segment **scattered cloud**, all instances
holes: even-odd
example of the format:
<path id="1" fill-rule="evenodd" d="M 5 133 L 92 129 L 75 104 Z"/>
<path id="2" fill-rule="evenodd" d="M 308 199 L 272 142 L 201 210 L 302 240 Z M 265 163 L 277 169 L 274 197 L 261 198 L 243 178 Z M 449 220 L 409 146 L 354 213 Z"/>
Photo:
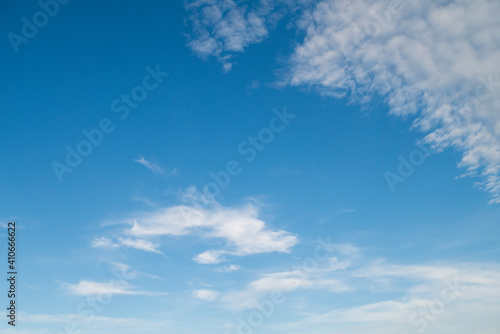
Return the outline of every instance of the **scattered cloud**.
<path id="1" fill-rule="evenodd" d="M 218 239 L 226 241 L 226 246 L 222 249 L 211 249 L 195 256 L 194 260 L 199 263 L 206 264 L 216 264 L 225 260 L 223 256 L 241 256 L 274 252 L 289 253 L 291 249 L 297 242 L 297 237 L 286 231 L 269 229 L 264 221 L 259 218 L 259 208 L 256 203 L 251 203 L 238 207 L 224 207 L 212 200 L 208 200 L 190 189 L 182 198 L 194 201 L 189 205 L 177 205 L 135 214 L 121 221 L 131 226 L 131 227 L 121 232 L 117 243 L 105 238 L 97 238 L 92 242 L 93 246 L 104 246 L 104 248 L 117 248 L 116 244 L 152 252 L 158 252 L 159 245 L 148 241 L 149 237 L 157 239 L 163 236 L 181 236 L 194 235 L 207 239 Z"/>
<path id="2" fill-rule="evenodd" d="M 393 264 L 381 259 L 368 259 L 357 247 L 347 244 L 338 245 L 328 244 L 332 257 L 318 262 L 316 267 L 307 270 L 299 267 L 295 270 L 263 274 L 258 278 L 250 281 L 241 290 L 218 291 L 219 296 L 215 301 L 229 309 L 238 311 L 254 309 L 277 292 L 283 293 L 288 303 L 280 308 L 295 307 L 300 303 L 294 299 L 294 292 L 301 290 L 320 290 L 338 300 L 350 299 L 347 306 L 334 306 L 330 303 L 322 304 L 312 300 L 313 305 L 302 305 L 324 311 L 316 312 L 299 312 L 294 317 L 298 320 L 275 323 L 271 327 L 277 326 L 288 333 L 320 333 L 324 332 L 358 334 L 364 333 L 413 332 L 425 327 L 429 327 L 429 333 L 467 333 L 472 332 L 494 334 L 496 315 L 500 310 L 500 265 L 488 263 L 457 263 L 453 265 L 443 266 L 436 264 L 414 265 L 405 265 Z M 476 329 L 478 319 L 482 319 L 481 330 Z"/>
<path id="3" fill-rule="evenodd" d="M 243 52 L 249 45 L 261 42 L 285 15 L 292 12 L 299 4 L 311 2 L 307 0 L 263 0 L 245 3 L 245 5 L 239 5 L 233 0 L 220 1 L 214 0 L 194 0 L 186 2 L 186 7 L 192 27 L 192 31 L 189 37 L 188 45 L 195 54 L 203 58 L 214 56 L 222 63 L 224 72 L 229 72 L 232 68 L 231 60 L 234 54 Z"/>
<path id="4" fill-rule="evenodd" d="M 303 42 L 297 45 L 290 61 L 290 72 L 285 84 L 314 87 L 322 94 L 338 97 L 349 97 L 354 101 L 367 105 L 375 95 L 384 96 L 393 116 L 414 117 L 413 127 L 427 133 L 424 139 L 438 151 L 448 148 L 453 148 L 463 153 L 459 166 L 465 168 L 467 175 L 481 175 L 483 181 L 479 185 L 491 193 L 491 203 L 500 203 L 500 115 L 497 110 L 500 103 L 500 73 L 498 69 L 500 54 L 500 3 L 494 0 L 418 1 L 325 0 L 318 2 L 314 8 L 306 11 L 299 24 L 306 35 Z"/>
<path id="5" fill-rule="evenodd" d="M 229 273 L 231 272 L 240 270 L 242 268 L 238 265 L 234 265 L 232 264 L 230 265 L 217 268 L 214 269 L 216 272 Z"/>
<path id="6" fill-rule="evenodd" d="M 88 323 L 88 314 L 83 313 L 79 314 L 28 314 L 23 312 L 22 315 L 23 321 L 29 323 L 65 323 L 73 321 L 78 322 Z M 132 317 L 124 318 L 110 317 L 94 316 L 92 320 L 100 324 L 104 323 L 122 323 L 126 324 L 135 323 L 140 321 L 142 326 L 143 326 L 151 320 L 140 320 L 136 318 L 130 318 Z M 170 323 L 170 321 L 162 321 L 157 323 L 165 324 Z"/>
<path id="7" fill-rule="evenodd" d="M 202 264 L 217 264 L 225 260 L 223 257 L 224 251 L 209 250 L 197 255 L 192 259 L 196 262 Z"/>
<path id="8" fill-rule="evenodd" d="M 109 265 L 115 278 L 112 279 L 106 282 L 98 282 L 86 280 L 81 280 L 75 284 L 59 282 L 60 285 L 68 294 L 78 296 L 92 296 L 133 295 L 152 296 L 161 295 L 165 295 L 168 293 L 142 291 L 136 290 L 135 287 L 130 284 L 130 281 L 143 277 L 158 279 L 161 279 L 155 276 L 146 274 L 132 269 L 129 265 L 118 262 L 110 262 Z"/>
<path id="9" fill-rule="evenodd" d="M 167 173 L 158 163 L 154 162 L 147 161 L 144 157 L 140 157 L 140 159 L 134 159 L 132 160 L 142 165 L 150 170 L 155 174 L 157 174 L 169 176 L 173 176 L 178 175 L 178 172 L 176 168 L 172 169 L 171 171 Z"/>
<path id="10" fill-rule="evenodd" d="M 335 327 L 341 333 L 359 334 L 369 332 L 389 333 L 420 332 L 426 331 L 430 333 L 494 333 L 497 321 L 495 316 L 500 310 L 500 286 L 498 282 L 500 271 L 499 265 L 487 264 L 458 264 L 452 267 L 428 266 L 397 266 L 379 263 L 376 271 L 372 271 L 365 275 L 365 286 L 387 284 L 386 289 L 392 292 L 392 298 L 377 291 L 373 294 L 367 291 L 368 297 L 365 302 L 343 308 L 334 308 L 328 311 L 308 315 L 297 321 L 281 323 L 280 327 L 294 333 L 322 331 L 321 329 Z M 378 281 L 382 275 L 387 281 Z M 379 297 L 373 302 L 374 295 Z"/>
<path id="11" fill-rule="evenodd" d="M 118 240 L 120 241 L 122 245 L 144 251 L 149 252 L 157 253 L 161 254 L 162 252 L 158 250 L 159 245 L 147 240 L 141 239 L 119 238 Z"/>
<path id="12" fill-rule="evenodd" d="M 347 261 L 338 263 L 334 257 L 329 261 L 325 261 L 330 265 L 313 270 L 294 270 L 264 274 L 259 278 L 250 282 L 241 290 L 234 290 L 222 293 L 219 301 L 229 309 L 243 310 L 253 308 L 262 300 L 269 297 L 273 292 L 290 293 L 297 290 L 324 290 L 335 293 L 343 293 L 353 290 L 348 281 L 341 278 L 334 277 L 331 274 L 338 270 L 342 270 L 350 266 Z"/>
<path id="13" fill-rule="evenodd" d="M 136 279 L 140 277 L 146 277 L 156 279 L 160 279 L 160 278 L 156 276 L 143 273 L 136 270 L 132 270 L 129 265 L 118 262 L 111 262 L 110 265 L 113 271 L 117 273 L 119 276 L 129 280 Z"/>
<path id="14" fill-rule="evenodd" d="M 315 88 L 320 94 L 338 97 L 349 97 L 352 101 L 366 106 L 377 96 L 384 97 L 392 115 L 413 119 L 413 128 L 425 133 L 423 141 L 431 145 L 437 152 L 451 148 L 463 154 L 458 166 L 464 169 L 463 176 L 479 176 L 477 186 L 491 194 L 490 203 L 500 203 L 500 114 L 497 109 L 500 104 L 500 72 L 496 63 L 500 56 L 500 2 L 493 0 L 420 1 L 328 0 L 317 1 L 267 0 L 243 4 L 233 1 L 197 0 L 187 2 L 186 6 L 193 28 L 188 45 L 200 57 L 214 56 L 222 63 L 225 70 L 230 71 L 232 57 L 250 45 L 262 41 L 283 17 L 290 17 L 289 27 L 298 27 L 299 36 L 305 35 L 303 41 L 297 43 L 281 84 Z M 298 19 L 297 12 L 303 13 Z"/>
<path id="15" fill-rule="evenodd" d="M 135 196 L 131 198 L 133 201 L 142 203 L 147 205 L 151 207 L 157 207 L 158 205 L 158 204 L 152 201 L 147 198 L 143 197 Z"/>
<path id="16" fill-rule="evenodd" d="M 195 298 L 207 301 L 213 301 L 217 299 L 218 298 L 218 294 L 216 291 L 212 290 L 205 289 L 201 289 L 199 290 L 195 290 L 193 291 L 193 295 Z"/>
<path id="17" fill-rule="evenodd" d="M 94 248 L 114 249 L 120 247 L 120 244 L 118 243 L 113 242 L 113 240 L 109 238 L 101 237 L 97 237 L 91 241 L 91 247 Z"/>
<path id="18" fill-rule="evenodd" d="M 345 209 L 340 209 L 336 211 L 336 213 L 341 214 L 345 214 L 354 213 L 358 211 L 355 209 L 343 208 Z"/>
<path id="19" fill-rule="evenodd" d="M 107 317 L 96 314 L 91 317 L 91 321 L 89 321 L 89 314 L 84 312 L 64 314 L 31 314 L 21 311 L 18 316 L 23 319 L 23 330 L 16 329 L 12 333 L 33 334 L 45 334 L 58 331 L 50 325 L 61 327 L 59 326 L 70 325 L 77 326 L 77 330 L 87 333 L 103 334 L 116 333 L 137 333 L 143 331 L 146 327 L 149 333 L 164 333 L 167 328 L 170 331 L 175 331 L 174 322 L 169 320 L 160 320 L 148 318 L 143 318 L 127 317 L 123 318 L 115 317 Z M 48 324 L 54 330 L 40 329 L 41 324 L 46 328 Z M 5 333 L 11 332 L 7 329 Z"/>
<path id="20" fill-rule="evenodd" d="M 95 237 L 91 242 L 91 247 L 96 248 L 101 248 L 111 250 L 119 248 L 123 246 L 149 252 L 161 254 L 163 253 L 158 249 L 160 245 L 147 240 L 141 239 L 121 238 L 117 238 L 115 242 L 112 239 L 104 237 Z"/>
<path id="21" fill-rule="evenodd" d="M 153 173 L 158 174 L 164 174 L 164 170 L 155 162 L 151 162 L 147 161 L 144 157 L 139 158 L 141 159 L 134 159 L 134 161 L 138 163 L 151 170 Z"/>
<path id="22" fill-rule="evenodd" d="M 135 290 L 128 282 L 115 280 L 108 282 L 103 283 L 84 280 L 82 280 L 75 284 L 65 283 L 60 283 L 61 285 L 69 294 L 79 296 L 111 295 L 140 295 L 147 296 L 164 295 L 167 293 L 162 293 L 141 291 Z"/>

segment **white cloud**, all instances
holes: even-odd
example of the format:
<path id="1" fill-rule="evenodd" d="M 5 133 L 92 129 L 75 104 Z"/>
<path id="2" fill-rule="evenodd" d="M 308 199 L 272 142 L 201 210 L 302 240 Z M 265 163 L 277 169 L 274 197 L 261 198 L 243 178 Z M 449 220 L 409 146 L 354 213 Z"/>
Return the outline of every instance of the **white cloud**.
<path id="1" fill-rule="evenodd" d="M 498 265 L 484 264 L 459 264 L 454 267 L 442 268 L 438 266 L 400 266 L 396 269 L 390 265 L 386 269 L 384 264 L 379 268 L 391 281 L 390 290 L 398 290 L 400 283 L 410 284 L 410 289 L 405 288 L 401 297 L 390 299 L 379 294 L 378 301 L 373 301 L 343 308 L 337 308 L 324 312 L 309 315 L 297 321 L 279 324 L 281 328 L 293 333 L 309 332 L 313 333 L 320 332 L 326 328 L 336 328 L 332 333 L 340 333 L 359 334 L 368 332 L 373 333 L 410 333 L 425 332 L 430 334 L 445 333 L 495 333 L 498 313 L 500 309 L 500 286 L 498 282 L 500 271 Z M 377 278 L 380 273 L 371 273 L 367 278 L 378 284 Z M 366 301 L 374 299 L 370 296 Z"/>
<path id="2" fill-rule="evenodd" d="M 80 296 L 86 296 L 104 294 L 121 294 L 125 295 L 129 294 L 132 295 L 137 293 L 133 292 L 128 285 L 124 286 L 125 284 L 120 282 L 116 282 L 119 284 L 107 283 L 101 283 L 83 280 L 76 284 L 64 283 L 63 282 L 63 286 L 67 289 L 70 294 Z"/>
<path id="3" fill-rule="evenodd" d="M 225 260 L 221 257 L 225 252 L 221 251 L 209 250 L 197 255 L 192 259 L 196 262 L 202 264 L 217 264 Z"/>
<path id="4" fill-rule="evenodd" d="M 219 250 L 209 250 L 197 256 L 197 261 L 203 263 L 217 263 L 222 261 L 221 256 L 225 254 L 241 256 L 260 253 L 277 252 L 287 253 L 297 242 L 297 238 L 288 232 L 281 230 L 275 231 L 267 229 L 265 222 L 258 218 L 259 214 L 258 209 L 254 204 L 248 204 L 242 207 L 234 208 L 226 208 L 218 205 L 211 207 L 203 208 L 195 206 L 188 206 L 182 205 L 166 208 L 144 215 L 135 221 L 131 229 L 126 233 L 138 237 L 148 237 L 164 235 L 172 235 L 176 236 L 187 235 L 199 235 L 205 238 L 217 238 L 226 240 L 228 244 L 227 249 Z"/>
<path id="5" fill-rule="evenodd" d="M 146 277 L 156 279 L 160 279 L 160 278 L 156 276 L 143 273 L 136 270 L 132 270 L 129 265 L 117 262 L 111 262 L 110 265 L 113 271 L 117 274 L 124 279 L 129 280 L 135 279 L 143 276 Z"/>
<path id="6" fill-rule="evenodd" d="M 65 283 L 60 283 L 68 292 L 70 294 L 78 296 L 112 295 L 138 295 L 149 296 L 160 295 L 164 295 L 167 293 L 161 293 L 141 291 L 134 290 L 133 286 L 130 286 L 128 282 L 124 281 L 113 280 L 105 283 L 82 280 L 75 284 Z"/>
<path id="7" fill-rule="evenodd" d="M 264 275 L 264 277 L 254 281 L 249 284 L 249 288 L 254 291 L 259 292 L 264 292 L 271 291 L 275 290 L 288 292 L 296 289 L 300 286 L 301 287 L 309 287 L 313 284 L 311 280 L 306 279 L 304 274 L 299 271 L 293 272 L 282 272 Z"/>
<path id="8" fill-rule="evenodd" d="M 141 239 L 121 238 L 117 238 L 117 241 L 113 241 L 112 239 L 104 237 L 95 237 L 91 242 L 91 247 L 96 248 L 101 248 L 111 250 L 119 248 L 123 246 L 140 250 L 155 253 L 162 254 L 162 252 L 158 249 L 160 245 L 147 240 Z"/>
<path id="9" fill-rule="evenodd" d="M 349 244 L 336 244 L 331 242 L 329 237 L 326 242 L 322 240 L 319 245 L 323 251 L 314 252 L 315 256 L 304 259 L 292 266 L 290 270 L 271 273 L 263 274 L 258 278 L 249 282 L 241 290 L 232 290 L 221 293 L 219 300 L 223 305 L 230 309 L 239 310 L 251 309 L 262 300 L 269 297 L 275 292 L 286 294 L 299 290 L 325 290 L 334 293 L 343 293 L 354 290 L 354 288 L 351 283 L 353 276 L 347 277 L 346 270 L 351 268 L 351 261 L 354 261 L 360 257 L 360 250 L 354 246 Z M 323 258 L 325 252 L 331 255 Z M 343 260 L 339 260 L 337 256 L 342 256 Z"/>
<path id="10" fill-rule="evenodd" d="M 131 198 L 133 199 L 131 200 L 145 204 L 148 206 L 153 207 L 157 207 L 158 205 L 158 204 L 152 201 L 147 198 L 143 197 L 135 196 Z"/>
<path id="11" fill-rule="evenodd" d="M 158 250 L 159 244 L 156 244 L 150 241 L 142 239 L 119 238 L 119 241 L 125 246 L 149 252 L 152 252 L 161 254 L 162 252 Z"/>
<path id="12" fill-rule="evenodd" d="M 114 249 L 119 248 L 120 246 L 120 244 L 113 242 L 113 240 L 109 238 L 101 237 L 95 237 L 91 242 L 91 247 L 95 248 Z"/>
<path id="13" fill-rule="evenodd" d="M 121 221 L 132 226 L 123 232 L 117 239 L 120 245 L 157 253 L 159 245 L 148 241 L 149 237 L 157 239 L 162 236 L 182 236 L 193 235 L 208 239 L 220 239 L 226 241 L 226 246 L 221 249 L 210 249 L 194 257 L 195 262 L 206 264 L 215 264 L 224 261 L 224 256 L 242 256 L 273 252 L 289 253 L 291 249 L 297 242 L 297 237 L 286 231 L 269 229 L 264 221 L 259 218 L 259 209 L 256 204 L 250 203 L 240 207 L 224 207 L 215 202 L 204 199 L 201 204 L 196 203 L 189 205 L 179 205 L 158 209 L 153 211 L 136 214 Z M 116 244 L 107 239 L 98 237 L 92 244 L 96 246 L 102 245 L 113 248 Z M 190 192 L 189 196 L 183 196 L 192 200 L 203 198 Z M 129 239 L 131 237 L 141 239 Z"/>
<path id="14" fill-rule="evenodd" d="M 65 332 L 59 328 L 66 326 L 76 326 L 74 332 L 99 334 L 122 333 L 137 333 L 142 332 L 146 327 L 148 333 L 165 333 L 166 330 L 175 332 L 177 329 L 172 320 L 161 320 L 149 318 L 142 318 L 128 317 L 124 318 L 99 316 L 99 314 L 93 315 L 89 322 L 89 314 L 84 312 L 65 314 L 31 314 L 21 311 L 18 318 L 23 319 L 23 329 L 15 328 L 12 332 L 7 328 L 3 333 L 36 334 L 45 334 L 57 332 Z"/>
<path id="15" fill-rule="evenodd" d="M 232 65 L 230 60 L 235 53 L 243 52 L 245 48 L 252 44 L 260 42 L 267 37 L 269 32 L 286 13 L 292 11 L 298 4 L 311 2 L 307 0 L 263 0 L 246 3 L 240 6 L 233 0 L 220 1 L 216 0 L 195 0 L 186 2 L 186 6 L 193 29 L 188 45 L 194 53 L 201 57 L 215 56 L 222 64 L 225 72 L 231 71 Z"/>
<path id="16" fill-rule="evenodd" d="M 319 270 L 314 272 L 300 270 L 292 271 L 279 272 L 268 274 L 264 274 L 259 278 L 249 283 L 241 290 L 235 290 L 223 293 L 219 299 L 228 309 L 242 310 L 254 308 L 259 301 L 269 297 L 273 292 L 288 293 L 298 290 L 325 290 L 337 293 L 345 292 L 351 290 L 346 281 L 326 276 L 324 271 Z M 337 269 L 332 269 L 326 272 L 330 272 Z"/>
<path id="17" fill-rule="evenodd" d="M 318 3 L 313 10 L 307 11 L 300 23 L 306 34 L 304 42 L 297 46 L 291 58 L 290 75 L 286 83 L 302 86 L 306 85 L 314 87 L 324 94 L 336 96 L 350 96 L 353 100 L 367 104 L 374 95 L 383 95 L 393 115 L 415 117 L 414 127 L 428 133 L 425 140 L 433 144 L 437 151 L 451 147 L 464 153 L 459 165 L 472 175 L 483 175 L 482 187 L 491 193 L 491 203 L 500 203 L 500 112 L 500 72 L 497 65 L 500 54 L 500 2 L 492 0 L 420 1 L 326 0 Z M 494 84 L 482 84 L 492 80 Z"/>
<path id="18" fill-rule="evenodd" d="M 144 157 L 139 158 L 141 159 L 134 159 L 134 161 L 138 163 L 151 170 L 153 173 L 158 174 L 163 174 L 164 172 L 162 168 L 156 163 L 147 161 Z"/>
<path id="19" fill-rule="evenodd" d="M 277 292 L 284 293 L 279 299 L 286 300 L 286 304 L 275 305 L 273 309 L 278 307 L 293 313 L 296 320 L 269 324 L 270 328 L 277 328 L 288 333 L 322 333 L 326 332 L 338 334 L 385 333 L 416 333 L 425 326 L 426 333 L 432 334 L 445 333 L 495 333 L 498 312 L 500 312 L 500 268 L 497 264 L 481 263 L 457 263 L 448 266 L 432 265 L 404 265 L 392 264 L 382 260 L 372 260 L 363 257 L 360 250 L 345 252 L 348 248 L 356 249 L 345 244 L 340 247 L 328 248 L 343 259 L 335 257 L 319 261 L 317 268 L 310 270 L 298 270 L 265 274 L 247 284 L 240 290 L 219 291 L 218 302 L 229 309 L 239 311 L 253 309 L 267 301 L 267 306 L 272 295 Z M 313 297 L 306 301 L 303 294 L 297 295 L 293 293 L 300 290 L 320 290 L 327 294 L 331 294 L 331 300 L 336 302 L 319 302 Z M 344 300 L 349 300 L 346 306 L 342 306 Z"/>
<path id="20" fill-rule="evenodd" d="M 491 203 L 500 203 L 500 72 L 497 65 L 500 53 L 500 3 L 495 0 L 416 1 L 338 0 L 308 1 L 263 0 L 253 3 L 237 3 L 233 1 L 197 0 L 186 3 L 193 27 L 189 46 L 201 57 L 215 56 L 223 63 L 226 70 L 231 68 L 230 58 L 251 44 L 261 42 L 282 17 L 292 17 L 289 27 L 298 26 L 305 35 L 304 41 L 297 45 L 290 59 L 289 74 L 282 83 L 298 86 L 311 86 L 323 94 L 338 97 L 348 97 L 367 106 L 374 96 L 384 96 L 393 115 L 414 119 L 413 127 L 426 133 L 424 140 L 432 145 L 437 152 L 451 147 L 463 154 L 458 166 L 466 169 L 462 175 L 481 177 L 477 185 L 491 194 Z M 293 16 L 299 9 L 303 14 L 301 19 L 293 21 Z"/>
<path id="21" fill-rule="evenodd" d="M 355 258 L 360 254 L 360 250 L 359 248 L 347 243 L 331 244 L 332 243 L 328 244 L 329 250 L 333 251 L 340 254 L 346 256 L 350 258 Z"/>
<path id="22" fill-rule="evenodd" d="M 151 162 L 146 160 L 144 157 L 140 157 L 140 159 L 134 159 L 132 160 L 142 165 L 150 170 L 154 173 L 157 174 L 166 175 L 165 171 L 164 170 L 160 165 L 155 162 Z M 178 174 L 178 172 L 176 168 L 173 169 L 173 170 L 168 173 L 168 176 L 173 176 Z"/>
<path id="23" fill-rule="evenodd" d="M 213 290 L 203 289 L 199 289 L 201 290 L 195 290 L 193 291 L 193 295 L 195 298 L 207 301 L 213 301 L 217 299 L 218 297 L 218 292 L 217 292 Z"/>
<path id="24" fill-rule="evenodd" d="M 231 272 L 240 270 L 242 268 L 238 265 L 236 265 L 230 264 L 232 265 L 225 266 L 218 268 L 214 269 L 216 272 L 229 273 Z"/>
<path id="25" fill-rule="evenodd" d="M 24 313 L 22 316 L 24 322 L 40 324 L 41 323 L 64 323 L 72 321 L 76 321 L 83 322 L 88 320 L 88 315 L 84 314 L 55 314 L 57 315 L 49 314 L 28 314 Z M 113 322 L 124 323 L 137 320 L 133 318 L 120 318 L 102 317 L 96 316 L 92 319 L 97 322 Z"/>
<path id="26" fill-rule="evenodd" d="M 119 274 L 127 279 L 132 279 L 137 277 L 138 276 L 138 272 L 134 270 L 131 270 L 130 266 L 126 264 L 117 262 L 111 262 L 110 264 L 113 270 L 119 273 Z"/>

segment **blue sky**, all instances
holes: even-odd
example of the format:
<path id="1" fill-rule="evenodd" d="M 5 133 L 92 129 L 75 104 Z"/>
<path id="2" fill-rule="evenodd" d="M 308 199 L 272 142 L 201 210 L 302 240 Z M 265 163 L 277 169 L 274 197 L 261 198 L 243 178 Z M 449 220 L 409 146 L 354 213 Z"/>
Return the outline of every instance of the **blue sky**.
<path id="1" fill-rule="evenodd" d="M 8 0 L 0 4 L 0 27 L 5 37 L 0 45 L 1 65 L 0 133 L 3 165 L 0 178 L 1 244 L 7 247 L 6 223 L 18 222 L 18 322 L 15 329 L 2 320 L 0 333 L 342 333 L 461 333 L 492 334 L 498 332 L 499 295 L 500 139 L 498 57 L 500 53 L 499 4 L 493 0 L 420 1 L 308 0 L 123 2 L 119 5 L 92 1 L 47 2 L 24 4 Z M 44 19 L 28 39 L 25 24 Z M 81 157 L 67 159 L 68 149 Z M 44 6 L 52 15 L 38 14 Z"/>

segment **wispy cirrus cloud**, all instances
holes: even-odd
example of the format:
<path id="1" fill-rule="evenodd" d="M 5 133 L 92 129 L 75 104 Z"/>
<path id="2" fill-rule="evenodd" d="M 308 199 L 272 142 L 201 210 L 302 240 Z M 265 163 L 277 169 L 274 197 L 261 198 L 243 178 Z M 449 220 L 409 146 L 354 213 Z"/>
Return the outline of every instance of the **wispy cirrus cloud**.
<path id="1" fill-rule="evenodd" d="M 217 272 L 228 273 L 240 270 L 242 268 L 238 265 L 231 264 L 231 265 L 221 267 L 213 269 Z"/>
<path id="2" fill-rule="evenodd" d="M 160 245 L 151 241 L 143 239 L 122 238 L 120 237 L 114 240 L 110 238 L 102 237 L 95 237 L 91 242 L 91 247 L 95 248 L 99 248 L 111 250 L 116 249 L 122 247 L 126 247 L 133 248 L 139 250 L 161 254 L 163 253 L 158 249 Z"/>
<path id="3" fill-rule="evenodd" d="M 117 262 L 110 262 L 111 269 L 116 272 L 122 277 L 125 279 L 136 279 L 142 277 L 146 277 L 156 279 L 160 279 L 159 277 L 134 270 L 128 265 L 123 263 Z"/>
<path id="4" fill-rule="evenodd" d="M 149 161 L 145 159 L 142 155 L 139 159 L 134 159 L 132 160 L 136 162 L 150 170 L 155 174 L 158 174 L 172 176 L 179 174 L 176 168 L 173 169 L 169 172 L 165 172 L 165 170 L 157 163 L 153 161 Z"/>
<path id="5" fill-rule="evenodd" d="M 141 239 L 122 238 L 118 238 L 119 242 L 123 245 L 127 247 L 134 248 L 140 250 L 161 254 L 162 252 L 158 250 L 159 244 L 157 244 L 147 240 Z"/>
<path id="6" fill-rule="evenodd" d="M 107 295 L 136 295 L 149 296 L 164 295 L 168 293 L 160 292 L 154 292 L 142 291 L 136 290 L 133 286 L 126 282 L 97 282 L 85 280 L 82 280 L 77 283 L 73 284 L 69 283 L 60 283 L 61 285 L 69 294 L 77 296 L 84 296 Z"/>
<path id="7" fill-rule="evenodd" d="M 143 273 L 132 269 L 129 265 L 118 262 L 109 262 L 108 264 L 115 277 L 107 282 L 99 282 L 87 280 L 81 280 L 77 283 L 72 284 L 72 283 L 59 282 L 60 286 L 69 294 L 79 296 L 113 295 L 138 295 L 147 296 L 164 295 L 168 293 L 158 292 L 140 291 L 130 284 L 130 280 L 135 280 L 144 277 L 156 279 L 161 279 L 158 277 Z"/>
<path id="8" fill-rule="evenodd" d="M 232 0 L 223 1 L 211 0 L 195 0 L 185 2 L 192 28 L 192 32 L 189 36 L 188 46 L 192 49 L 194 53 L 203 58 L 214 56 L 222 63 L 225 72 L 230 71 L 232 67 L 231 58 L 237 53 L 243 52 L 249 45 L 261 42 L 284 16 L 293 12 L 299 5 L 312 2 L 308 0 L 262 0 L 241 4 Z"/>
<path id="9" fill-rule="evenodd" d="M 122 245 L 113 241 L 112 239 L 103 237 L 96 237 L 90 242 L 91 246 L 91 247 L 96 248 L 113 249 L 118 248 Z"/>
<path id="10" fill-rule="evenodd" d="M 152 162 L 148 161 L 143 157 L 140 157 L 140 159 L 134 159 L 134 161 L 142 165 L 152 171 L 153 173 L 158 174 L 164 174 L 164 172 L 163 168 L 159 166 L 156 162 Z"/>
<path id="11" fill-rule="evenodd" d="M 445 267 L 434 265 L 394 265 L 386 263 L 372 263 L 373 270 L 364 271 L 368 268 L 360 268 L 350 273 L 353 279 L 359 278 L 358 274 L 362 273 L 364 288 L 359 284 L 357 291 L 364 290 L 367 297 L 364 302 L 345 307 L 336 307 L 324 312 L 310 314 L 298 320 L 279 324 L 290 333 L 300 333 L 306 331 L 316 332 L 335 327 L 340 333 L 359 334 L 368 332 L 421 333 L 494 333 L 496 329 L 496 315 L 500 310 L 498 299 L 500 295 L 500 286 L 498 282 L 500 275 L 500 269 L 497 264 L 479 263 L 459 263 Z M 374 285 L 376 289 L 370 287 Z"/>
<path id="12" fill-rule="evenodd" d="M 81 325 L 81 332 L 88 332 L 100 334 L 119 333 L 135 333 L 140 332 L 147 328 L 149 333 L 164 333 L 166 328 L 170 330 L 175 331 L 174 321 L 168 320 L 158 320 L 149 318 L 129 317 L 111 317 L 96 315 L 92 316 L 91 321 L 89 321 L 89 314 L 85 312 L 61 314 L 32 314 L 24 312 L 20 312 L 20 316 L 25 324 L 22 330 L 15 330 L 16 333 L 29 334 L 39 334 L 59 331 L 55 329 L 65 325 Z M 47 329 L 47 325 L 59 326 L 52 330 L 40 329 L 40 325 Z"/>
<path id="13" fill-rule="evenodd" d="M 384 1 L 362 0 L 349 1 L 325 0 L 306 12 L 299 23 L 306 35 L 304 42 L 298 43 L 290 60 L 289 74 L 285 83 L 296 86 L 312 86 L 322 94 L 338 97 L 350 96 L 353 101 L 367 104 L 376 95 L 384 96 L 393 116 L 414 117 L 413 127 L 427 133 L 425 138 L 437 151 L 452 147 L 464 154 L 459 166 L 465 168 L 467 175 L 477 175 L 483 177 L 480 185 L 491 194 L 491 203 L 500 203 L 500 112 L 500 73 L 497 66 L 500 55 L 500 3 L 492 0 L 420 1 Z"/>
<path id="14" fill-rule="evenodd" d="M 206 289 L 201 289 L 199 290 L 195 290 L 193 291 L 193 295 L 195 298 L 207 301 L 213 301 L 217 299 L 219 295 L 217 291 Z"/>
<path id="15" fill-rule="evenodd" d="M 330 243 L 323 250 L 333 255 L 321 259 L 321 260 L 310 258 L 315 264 L 312 268 L 307 268 L 300 262 L 290 268 L 290 270 L 267 273 L 260 274 L 257 278 L 249 282 L 242 289 L 234 289 L 227 291 L 219 291 L 220 296 L 217 300 L 226 308 L 236 310 L 244 310 L 254 308 L 263 300 L 275 293 L 288 294 L 300 290 L 323 290 L 332 293 L 345 293 L 356 290 L 351 279 L 346 279 L 345 272 L 354 270 L 350 261 L 355 261 L 359 256 L 359 249 L 349 244 L 334 244 Z"/>

